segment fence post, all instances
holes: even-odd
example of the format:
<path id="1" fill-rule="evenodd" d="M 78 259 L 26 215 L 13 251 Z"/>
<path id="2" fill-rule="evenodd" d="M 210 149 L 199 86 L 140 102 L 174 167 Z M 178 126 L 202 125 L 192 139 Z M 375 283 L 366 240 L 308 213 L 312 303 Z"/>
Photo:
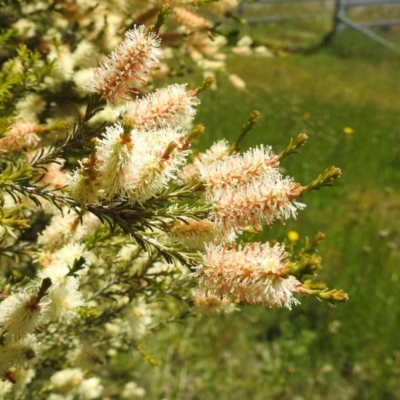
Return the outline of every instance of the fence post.
<path id="1" fill-rule="evenodd" d="M 339 16 L 343 6 L 342 1 L 344 0 L 335 0 L 335 5 L 332 23 L 332 29 L 326 34 L 321 43 L 318 47 L 320 47 L 328 44 L 332 42 L 337 32 L 338 28 L 340 24 L 340 18 Z"/>
<path id="2" fill-rule="evenodd" d="M 240 1 L 238 8 L 238 12 L 239 16 L 243 17 L 242 16 L 244 15 L 244 11 L 245 3 L 244 1 Z"/>

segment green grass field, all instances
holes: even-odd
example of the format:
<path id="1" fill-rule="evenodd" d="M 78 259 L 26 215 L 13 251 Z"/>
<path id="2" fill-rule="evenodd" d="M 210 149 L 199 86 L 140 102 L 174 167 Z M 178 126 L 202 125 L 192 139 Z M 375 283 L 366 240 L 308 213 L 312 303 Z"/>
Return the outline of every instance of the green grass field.
<path id="1" fill-rule="evenodd" d="M 291 138 L 304 131 L 310 139 L 299 153 L 284 160 L 281 166 L 299 182 L 306 184 L 326 168 L 334 165 L 342 169 L 343 177 L 330 188 L 307 194 L 303 200 L 308 207 L 301 212 L 297 221 L 290 221 L 284 226 L 277 224 L 262 235 L 264 240 L 275 238 L 285 240 L 288 230 L 296 230 L 302 238 L 323 231 L 327 236 L 320 250 L 324 263 L 323 278 L 333 287 L 344 289 L 350 296 L 349 302 L 335 307 L 307 298 L 300 298 L 302 304 L 293 310 L 248 307 L 233 315 L 192 320 L 181 326 L 175 325 L 151 337 L 144 345 L 144 350 L 161 361 L 161 367 L 143 366 L 143 358 L 127 356 L 123 361 L 125 374 L 137 373 L 137 382 L 146 388 L 148 399 L 234 399 L 288 399 L 292 400 L 325 399 L 370 399 L 377 400 L 400 399 L 400 304 L 399 300 L 400 274 L 400 57 L 354 32 L 347 31 L 339 34 L 333 45 L 310 54 L 298 53 L 276 58 L 234 57 L 229 58 L 229 70 L 246 79 L 249 92 L 233 91 L 224 78 L 220 79 L 218 92 L 204 92 L 197 122 L 206 124 L 207 129 L 200 146 L 204 149 L 214 141 L 224 137 L 234 141 L 251 110 L 259 110 L 262 115 L 260 122 L 245 141 L 243 149 L 261 143 L 272 145 L 276 152 L 281 151 Z M 384 34 L 396 41 L 400 35 L 394 31 Z M 354 133 L 346 134 L 343 128 L 351 128 Z"/>

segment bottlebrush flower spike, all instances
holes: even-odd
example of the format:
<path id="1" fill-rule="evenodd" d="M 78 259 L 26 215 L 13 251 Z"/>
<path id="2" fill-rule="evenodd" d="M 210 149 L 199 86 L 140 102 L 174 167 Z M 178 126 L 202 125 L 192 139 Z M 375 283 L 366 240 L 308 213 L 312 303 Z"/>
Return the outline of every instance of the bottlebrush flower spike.
<path id="1" fill-rule="evenodd" d="M 43 128 L 39 125 L 33 122 L 22 120 L 12 123 L 10 129 L 7 133 L 6 136 L 0 139 L 0 154 L 2 151 L 11 152 L 21 152 L 25 148 L 36 148 L 40 140 L 37 134 L 43 132 Z"/>
<path id="2" fill-rule="evenodd" d="M 227 186 L 239 186 L 256 178 L 261 178 L 277 170 L 273 167 L 277 165 L 277 157 L 272 152 L 271 147 L 267 146 L 262 146 L 248 150 L 245 154 L 234 154 L 225 159 L 217 159 L 213 162 L 205 163 L 199 166 L 200 178 L 207 186 L 211 188 Z"/>
<path id="3" fill-rule="evenodd" d="M 120 109 L 123 119 L 129 123 L 134 124 L 135 128 L 139 129 L 145 127 L 159 127 L 167 123 L 173 126 L 178 126 L 189 117 L 193 117 L 196 111 L 193 107 L 198 105 L 200 101 L 196 96 L 195 91 L 185 91 L 186 85 L 181 85 L 175 84 L 159 90 L 135 101 L 129 102 Z"/>
<path id="4" fill-rule="evenodd" d="M 213 25 L 210 21 L 201 16 L 182 7 L 174 7 L 174 11 L 173 15 L 178 23 L 184 27 L 185 27 L 191 31 L 196 31 L 201 30 L 205 31 L 211 29 Z"/>
<path id="5" fill-rule="evenodd" d="M 120 199 L 126 199 L 133 203 L 137 202 L 142 203 L 158 193 L 167 186 L 168 182 L 175 177 L 179 167 L 184 163 L 189 152 L 186 141 L 187 137 L 187 132 L 180 128 L 166 125 L 160 129 L 152 129 L 144 131 L 135 129 L 126 133 L 121 125 L 117 124 L 107 128 L 103 139 L 99 139 L 97 148 L 98 170 L 105 198 L 111 200 L 116 196 Z"/>
<path id="6" fill-rule="evenodd" d="M 173 222 L 169 235 L 172 240 L 180 243 L 184 245 L 185 247 L 190 248 L 200 249 L 204 248 L 204 243 L 210 242 L 214 239 L 215 235 L 214 230 L 214 225 L 211 221 L 207 220 L 196 220 L 189 218 L 179 221 Z"/>
<path id="7" fill-rule="evenodd" d="M 253 243 L 253 244 L 237 248 L 226 245 L 219 245 L 211 244 L 206 247 L 206 252 L 203 256 L 203 265 L 198 268 L 194 275 L 199 281 L 200 291 L 206 295 L 214 295 L 219 297 L 251 304 L 261 303 L 270 306 L 274 305 L 291 309 L 292 305 L 299 304 L 298 300 L 293 297 L 293 293 L 302 291 L 301 284 L 295 277 L 284 274 L 284 265 L 283 260 L 287 254 L 283 246 L 276 244 L 272 247 L 268 244 Z"/>
<path id="8" fill-rule="evenodd" d="M 7 341 L 15 341 L 20 339 L 47 321 L 47 315 L 49 303 L 47 299 L 38 301 L 37 295 L 29 291 L 25 291 L 14 294 L 8 297 L 0 303 L 0 335 L 7 333 Z"/>
<path id="9" fill-rule="evenodd" d="M 212 242 L 224 242 L 233 241 L 236 237 L 233 230 L 231 234 L 223 234 L 215 229 L 215 224 L 207 219 L 197 220 L 190 218 L 185 218 L 181 220 L 174 222 L 171 226 L 169 234 L 170 239 L 177 242 L 190 249 L 204 249 L 205 244 Z"/>
<path id="10" fill-rule="evenodd" d="M 63 212 L 53 216 L 48 225 L 38 236 L 38 244 L 45 249 L 54 251 L 55 250 L 62 247 L 66 244 L 71 243 L 84 242 L 90 235 L 94 234 L 95 230 L 99 227 L 101 223 L 99 219 L 90 213 L 86 213 L 80 219 L 76 214 L 72 213 L 68 214 L 68 209 L 63 207 Z"/>
<path id="11" fill-rule="evenodd" d="M 0 378 L 4 379 L 10 367 L 17 366 L 26 368 L 28 363 L 32 361 L 36 358 L 38 354 L 39 344 L 35 335 L 31 334 L 27 334 L 20 340 L 14 342 L 8 343 L 4 346 L 0 346 Z"/>
<path id="12" fill-rule="evenodd" d="M 211 163 L 199 165 L 200 180 L 206 185 L 206 200 L 212 204 L 214 209 L 211 217 L 224 233 L 233 229 L 237 232 L 248 226 L 256 230 L 265 224 L 270 225 L 277 219 L 283 220 L 291 217 L 296 218 L 297 209 L 305 208 L 304 204 L 294 201 L 301 193 L 301 186 L 288 177 L 283 177 L 276 167 L 279 159 L 272 153 L 270 147 L 262 147 L 251 149 L 243 155 L 235 154 L 223 160 L 217 160 Z"/>
<path id="13" fill-rule="evenodd" d="M 135 27 L 134 29 L 127 31 L 125 39 L 94 72 L 95 76 L 91 80 L 87 86 L 86 89 L 94 93 L 99 93 L 110 103 L 115 103 L 130 98 L 126 95 L 146 80 L 147 75 L 157 64 L 162 57 L 162 53 L 160 47 L 160 39 L 153 33 L 146 33 L 144 26 Z"/>
<path id="14" fill-rule="evenodd" d="M 71 197 L 81 204 L 94 203 L 98 203 L 99 200 L 102 194 L 101 183 L 98 178 L 98 173 L 96 165 L 97 160 L 96 156 L 90 156 L 92 157 L 83 159 L 80 163 L 81 168 L 76 169 L 72 174 L 70 182 L 68 186 Z"/>
<path id="15" fill-rule="evenodd" d="M 194 303 L 194 313 L 197 314 L 209 316 L 225 314 L 231 313 L 239 310 L 233 302 L 228 299 L 219 297 L 212 295 L 195 295 L 193 299 Z"/>
<path id="16" fill-rule="evenodd" d="M 283 220 L 290 218 L 296 218 L 297 210 L 306 207 L 303 203 L 296 202 L 294 201 L 297 196 L 296 191 L 299 185 L 293 182 L 291 178 L 283 178 L 278 172 L 274 175 L 270 175 L 261 180 L 254 180 L 248 184 L 240 187 L 229 186 L 224 188 L 218 188 L 214 191 L 207 194 L 208 200 L 213 206 L 213 212 L 211 217 L 223 232 L 228 232 L 233 229 L 237 232 L 248 226 L 258 231 L 264 225 L 271 225 L 276 219 Z"/>
<path id="17" fill-rule="evenodd" d="M 199 179 L 200 171 L 208 165 L 218 160 L 223 160 L 228 158 L 230 145 L 226 140 L 222 140 L 213 144 L 210 149 L 203 153 L 201 153 L 194 159 L 192 164 L 185 165 L 182 171 L 179 175 L 179 177 L 183 182 L 188 183 Z"/>

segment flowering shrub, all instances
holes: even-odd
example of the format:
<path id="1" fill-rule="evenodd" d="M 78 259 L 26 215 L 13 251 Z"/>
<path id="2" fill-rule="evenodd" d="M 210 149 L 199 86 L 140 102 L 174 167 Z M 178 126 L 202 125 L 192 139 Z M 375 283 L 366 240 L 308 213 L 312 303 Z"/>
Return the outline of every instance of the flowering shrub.
<path id="1" fill-rule="evenodd" d="M 22 397 L 27 384 L 32 398 L 65 399 L 94 399 L 107 394 L 106 382 L 113 357 L 129 348 L 137 348 L 146 335 L 168 323 L 198 314 L 216 314 L 235 311 L 240 304 L 257 304 L 290 308 L 299 303 L 297 295 L 309 295 L 333 302 L 345 301 L 347 297 L 341 290 L 328 290 L 324 284 L 316 280 L 316 272 L 321 266 L 315 248 L 324 235 L 320 234 L 297 254 L 280 243 L 247 243 L 242 232 L 256 231 L 293 217 L 306 206 L 299 200 L 309 191 L 327 185 L 341 173 L 337 168 L 330 168 L 308 185 L 303 186 L 280 172 L 279 162 L 302 146 L 308 137 L 302 133 L 280 153 L 275 155 L 269 146 L 260 146 L 240 154 L 239 145 L 258 119 L 258 112 L 252 113 L 236 143 L 216 142 L 207 152 L 194 155 L 192 143 L 205 128 L 189 124 L 200 104 L 199 95 L 213 83 L 208 78 L 195 89 L 176 84 L 153 90 L 150 86 L 163 55 L 161 27 L 168 11 L 156 2 L 135 17 L 143 23 L 156 19 L 153 26 L 133 25 L 126 31 L 124 40 L 101 62 L 101 50 L 110 46 L 101 29 L 120 31 L 124 18 L 110 10 L 112 3 L 67 2 L 63 5 L 57 2 L 24 5 L 18 18 L 2 36 L 7 53 L 2 62 L 0 96 L 0 237 L 0 376 L 0 398 Z M 183 6 L 196 2 L 176 1 L 172 13 L 181 31 L 194 36 L 182 47 L 202 43 L 203 33 L 213 28 L 212 23 Z M 38 22 L 53 6 L 62 16 L 45 35 L 34 31 L 42 26 Z M 77 23 L 86 37 L 71 44 L 60 32 Z M 33 39 L 33 47 L 46 47 L 41 53 L 21 44 L 15 53 L 10 44 L 14 41 Z M 127 398 L 142 389 L 130 381 L 121 395 Z M 107 16 L 100 27 L 99 19 L 88 19 L 95 10 Z M 236 2 L 223 1 L 219 6 L 223 8 Z M 23 15 L 32 16 L 32 20 L 24 20 Z"/>

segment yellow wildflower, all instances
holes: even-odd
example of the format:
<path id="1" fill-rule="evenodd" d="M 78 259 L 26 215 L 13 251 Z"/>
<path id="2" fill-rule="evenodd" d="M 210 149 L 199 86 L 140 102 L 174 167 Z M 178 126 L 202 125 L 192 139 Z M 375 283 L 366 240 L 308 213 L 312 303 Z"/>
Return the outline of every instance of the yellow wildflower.
<path id="1" fill-rule="evenodd" d="M 292 230 L 290 231 L 289 231 L 287 235 L 290 241 L 294 242 L 298 240 L 299 239 L 299 235 L 297 231 Z"/>

